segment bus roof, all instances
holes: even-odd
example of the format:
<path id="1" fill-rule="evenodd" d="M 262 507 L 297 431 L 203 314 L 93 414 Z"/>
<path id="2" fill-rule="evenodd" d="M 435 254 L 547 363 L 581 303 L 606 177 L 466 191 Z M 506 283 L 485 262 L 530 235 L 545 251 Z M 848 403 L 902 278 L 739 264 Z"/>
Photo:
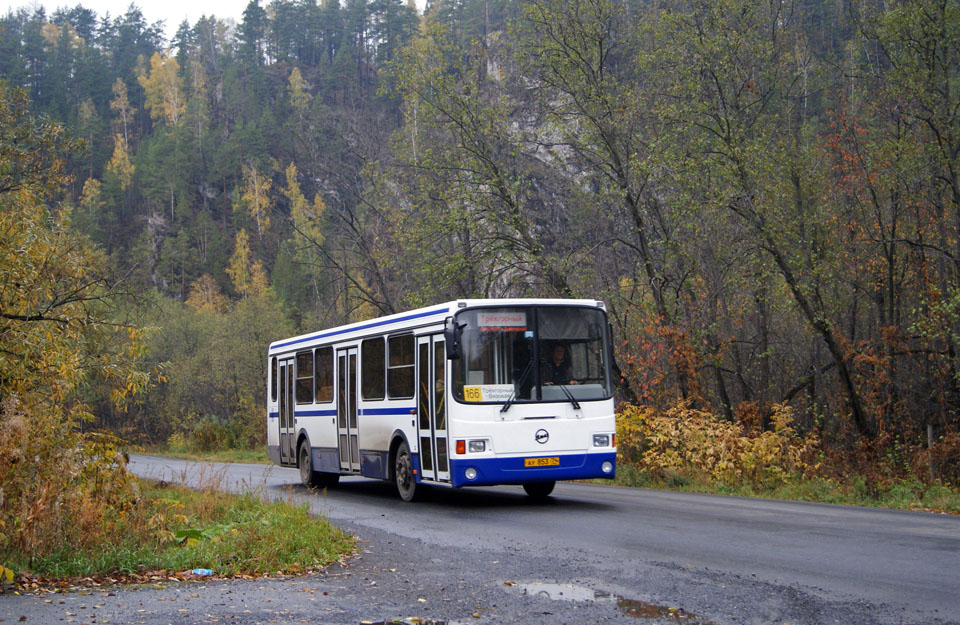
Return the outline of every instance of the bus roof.
<path id="1" fill-rule="evenodd" d="M 436 305 L 340 326 L 276 341 L 269 345 L 269 354 L 295 345 L 374 329 L 401 323 L 417 321 L 417 325 L 442 322 L 445 318 L 462 309 L 478 307 L 503 306 L 582 306 L 598 308 L 604 308 L 604 303 L 598 300 L 576 299 L 504 298 L 502 299 L 460 299 Z"/>

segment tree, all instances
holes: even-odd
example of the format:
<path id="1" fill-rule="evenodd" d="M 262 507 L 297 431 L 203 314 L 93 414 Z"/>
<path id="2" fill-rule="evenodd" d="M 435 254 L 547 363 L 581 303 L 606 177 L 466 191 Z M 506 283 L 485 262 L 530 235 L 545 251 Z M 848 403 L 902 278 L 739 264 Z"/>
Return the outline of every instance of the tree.
<path id="1" fill-rule="evenodd" d="M 132 365 L 140 353 L 142 332 L 135 326 L 120 323 L 114 308 L 120 298 L 120 281 L 110 272 L 108 260 L 70 227 L 70 211 L 53 203 L 69 180 L 64 173 L 64 155 L 80 146 L 65 137 L 62 126 L 30 115 L 27 93 L 0 82 L 0 373 L 0 446 L 4 460 L 0 465 L 3 496 L 0 500 L 0 560 L 12 552 L 37 557 L 62 547 L 64 539 L 80 545 L 86 532 L 107 529 L 132 496 L 119 455 L 80 432 L 80 425 L 91 418 L 79 392 L 83 381 L 106 383 L 117 401 L 143 390 L 149 378 Z"/>
<path id="2" fill-rule="evenodd" d="M 549 213 L 560 197 L 542 193 L 547 173 L 525 148 L 523 135 L 510 126 L 513 103 L 506 85 L 485 79 L 476 66 L 485 62 L 475 46 L 467 56 L 452 43 L 442 27 L 433 24 L 423 37 L 405 51 L 397 73 L 397 85 L 407 104 L 409 129 L 400 136 L 411 148 L 402 151 L 414 160 L 402 163 L 402 168 L 435 181 L 434 185 L 451 191 L 460 205 L 453 208 L 467 211 L 483 232 L 482 240 L 488 249 L 472 251 L 477 257 L 505 264 L 490 269 L 512 285 L 499 287 L 501 293 L 522 293 L 529 289 L 553 295 L 570 296 L 574 293 L 558 256 L 552 254 L 542 238 L 547 232 L 538 222 L 542 215 Z"/>
<path id="3" fill-rule="evenodd" d="M 114 139 L 114 151 L 112 156 L 106 167 L 107 171 L 111 172 L 116 176 L 119 181 L 121 190 L 126 190 L 131 184 L 136 168 L 132 162 L 129 155 L 126 141 L 123 135 L 117 134 Z"/>
<path id="4" fill-rule="evenodd" d="M 131 106 L 129 102 L 126 84 L 119 76 L 114 82 L 112 89 L 114 97 L 110 104 L 110 108 L 118 114 L 123 137 L 125 143 L 129 143 L 128 127 L 132 122 L 133 116 L 137 110 Z"/>
<path id="5" fill-rule="evenodd" d="M 265 273 L 260 260 L 251 260 L 251 253 L 249 245 L 249 238 L 245 230 L 241 229 L 237 234 L 234 252 L 230 259 L 226 272 L 232 279 L 235 291 L 244 299 L 253 296 L 262 296 L 269 287 Z"/>
<path id="6" fill-rule="evenodd" d="M 264 64 L 264 40 L 266 35 L 267 21 L 266 11 L 261 7 L 258 0 L 250 0 L 243 12 L 241 23 L 239 27 L 238 38 L 240 45 L 240 52 L 241 58 L 258 66 Z"/>
<path id="7" fill-rule="evenodd" d="M 320 282 L 323 268 L 323 256 L 321 252 L 325 237 L 323 229 L 326 207 L 319 193 L 311 204 L 302 193 L 298 179 L 298 170 L 292 161 L 285 171 L 286 185 L 281 191 L 289 203 L 292 226 L 299 239 L 290 242 L 294 249 L 293 258 L 304 266 L 310 277 L 312 295 L 316 305 L 321 306 L 323 290 Z"/>
<path id="8" fill-rule="evenodd" d="M 257 165 L 253 163 L 243 165 L 243 180 L 239 202 L 240 208 L 245 208 L 250 217 L 254 219 L 257 225 L 258 240 L 262 240 L 264 230 L 268 229 L 270 224 L 270 214 L 273 204 L 270 194 L 272 186 L 272 181 L 270 177 L 261 172 Z"/>
<path id="9" fill-rule="evenodd" d="M 303 78 L 299 68 L 295 66 L 291 71 L 288 83 L 288 90 L 291 106 L 296 114 L 301 123 L 308 110 L 311 100 L 310 95 L 306 90 L 307 86 Z"/>
<path id="10" fill-rule="evenodd" d="M 222 313 L 226 309 L 227 301 L 221 292 L 219 286 L 213 278 L 208 274 L 204 274 L 192 284 L 190 291 L 185 303 L 189 307 L 198 312 Z"/>
<path id="11" fill-rule="evenodd" d="M 175 127 L 179 125 L 186 108 L 186 100 L 183 88 L 183 80 L 179 74 L 180 68 L 175 58 L 168 53 L 154 52 L 150 60 L 150 70 L 139 75 L 138 82 L 144 89 L 146 93 L 146 106 L 150 111 L 151 118 L 157 120 L 163 120 L 168 126 Z"/>

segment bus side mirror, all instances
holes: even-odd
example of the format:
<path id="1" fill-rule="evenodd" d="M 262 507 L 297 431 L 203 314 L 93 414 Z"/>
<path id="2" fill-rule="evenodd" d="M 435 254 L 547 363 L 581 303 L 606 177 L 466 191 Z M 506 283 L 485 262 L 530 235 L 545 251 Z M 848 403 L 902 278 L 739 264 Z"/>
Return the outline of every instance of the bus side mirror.
<path id="1" fill-rule="evenodd" d="M 460 342 L 461 334 L 461 329 L 455 321 L 453 317 L 447 317 L 444 329 L 444 336 L 446 347 L 446 355 L 449 360 L 455 360 L 460 358 L 461 354 L 461 346 Z"/>

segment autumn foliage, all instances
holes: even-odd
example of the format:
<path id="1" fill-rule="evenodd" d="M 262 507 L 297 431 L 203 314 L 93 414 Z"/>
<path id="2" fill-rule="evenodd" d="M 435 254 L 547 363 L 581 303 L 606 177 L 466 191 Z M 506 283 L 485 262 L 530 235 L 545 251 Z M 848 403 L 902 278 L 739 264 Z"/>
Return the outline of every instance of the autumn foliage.
<path id="1" fill-rule="evenodd" d="M 617 432 L 618 452 L 622 460 L 636 465 L 661 481 L 679 475 L 697 478 L 714 484 L 749 485 L 762 489 L 816 474 L 819 468 L 820 442 L 816 434 L 799 435 L 795 429 L 793 411 L 788 405 L 777 405 L 773 409 L 771 430 L 758 431 L 682 403 L 660 415 L 650 408 L 625 405 L 619 410 Z"/>
<path id="2" fill-rule="evenodd" d="M 119 283 L 111 276 L 103 256 L 70 228 L 70 210 L 60 203 L 62 186 L 69 180 L 63 173 L 63 153 L 79 147 L 66 137 L 61 126 L 30 114 L 25 93 L 0 84 L 0 379 L 0 564 L 13 554 L 43 557 L 70 544 L 82 548 L 113 533 L 137 497 L 116 439 L 109 435 L 82 432 L 82 426 L 93 418 L 80 393 L 85 384 L 99 385 L 116 405 L 144 390 L 150 378 L 133 365 L 141 352 L 142 331 L 121 321 L 112 306 L 123 296 Z"/>

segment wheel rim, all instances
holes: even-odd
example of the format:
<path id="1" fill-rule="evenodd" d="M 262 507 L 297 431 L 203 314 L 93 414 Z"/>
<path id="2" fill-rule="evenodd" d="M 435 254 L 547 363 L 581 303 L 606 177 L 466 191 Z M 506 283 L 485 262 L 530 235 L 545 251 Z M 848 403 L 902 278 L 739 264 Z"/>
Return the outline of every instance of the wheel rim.
<path id="1" fill-rule="evenodd" d="M 311 469 L 308 465 L 310 459 L 305 447 L 301 445 L 299 457 L 299 468 L 301 479 L 304 484 L 309 484 Z"/>
<path id="2" fill-rule="evenodd" d="M 397 483 L 398 489 L 403 493 L 408 493 L 411 489 L 413 480 L 412 469 L 409 453 L 405 449 L 400 451 L 397 457 L 396 467 Z"/>

